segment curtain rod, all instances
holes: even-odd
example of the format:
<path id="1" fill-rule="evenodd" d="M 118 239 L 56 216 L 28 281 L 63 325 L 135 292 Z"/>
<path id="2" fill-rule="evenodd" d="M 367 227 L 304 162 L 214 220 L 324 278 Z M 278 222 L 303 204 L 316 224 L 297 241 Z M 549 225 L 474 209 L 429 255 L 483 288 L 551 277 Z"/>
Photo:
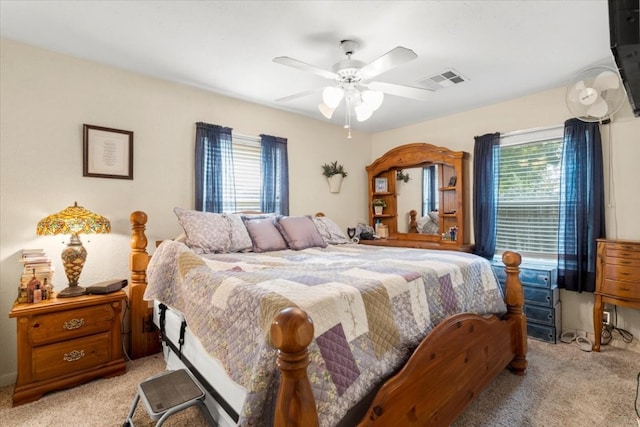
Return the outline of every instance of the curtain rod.
<path id="1" fill-rule="evenodd" d="M 554 130 L 558 129 L 563 128 L 564 125 L 554 125 L 556 126 L 540 127 L 523 130 L 514 131 L 505 133 L 500 133 L 501 138 L 502 137 L 508 137 L 520 135 L 524 135 L 530 133 L 550 130 Z"/>

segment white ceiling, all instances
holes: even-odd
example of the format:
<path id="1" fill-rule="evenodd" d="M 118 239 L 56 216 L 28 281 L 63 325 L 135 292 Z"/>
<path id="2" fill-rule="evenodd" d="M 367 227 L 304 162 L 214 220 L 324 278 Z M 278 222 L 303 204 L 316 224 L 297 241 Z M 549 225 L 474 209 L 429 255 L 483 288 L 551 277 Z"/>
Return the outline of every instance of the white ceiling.
<path id="1" fill-rule="evenodd" d="M 317 108 L 320 92 L 285 103 L 276 103 L 275 99 L 331 84 L 330 80 L 272 62 L 275 56 L 287 56 L 327 69 L 344 58 L 338 42 L 343 39 L 356 40 L 361 46 L 353 58 L 369 62 L 399 45 L 412 49 L 419 58 L 376 77 L 378 81 L 409 85 L 447 69 L 454 69 L 469 81 L 433 93 L 426 102 L 387 95 L 381 108 L 366 122 L 353 124 L 355 129 L 377 132 L 565 85 L 580 69 L 597 64 L 613 64 L 609 48 L 607 0 L 569 1 L 203 1 L 17 1 L 0 0 L 0 28 L 2 37 L 144 74 L 201 88 L 233 97 L 325 120 Z M 344 110 L 338 109 L 331 120 L 337 125 L 344 124 Z"/>

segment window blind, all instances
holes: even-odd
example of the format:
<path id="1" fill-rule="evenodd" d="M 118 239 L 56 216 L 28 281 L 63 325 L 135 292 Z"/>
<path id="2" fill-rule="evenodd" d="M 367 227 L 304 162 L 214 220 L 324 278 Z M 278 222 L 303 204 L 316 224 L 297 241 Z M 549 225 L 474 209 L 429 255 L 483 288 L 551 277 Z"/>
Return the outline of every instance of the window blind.
<path id="1" fill-rule="evenodd" d="M 502 251 L 507 249 L 519 251 L 525 256 L 550 257 L 557 255 L 561 161 L 562 157 L 562 127 L 550 134 L 548 129 L 541 133 L 529 132 L 525 141 L 520 134 L 516 141 L 509 137 L 501 139 L 500 152 L 500 164 L 496 171 L 498 182 L 497 235 L 496 249 Z"/>
<path id="2" fill-rule="evenodd" d="M 261 147 L 260 138 L 240 135 L 233 133 L 233 147 L 234 165 L 236 208 L 239 211 L 259 211 L 261 205 L 260 201 L 261 193 Z"/>

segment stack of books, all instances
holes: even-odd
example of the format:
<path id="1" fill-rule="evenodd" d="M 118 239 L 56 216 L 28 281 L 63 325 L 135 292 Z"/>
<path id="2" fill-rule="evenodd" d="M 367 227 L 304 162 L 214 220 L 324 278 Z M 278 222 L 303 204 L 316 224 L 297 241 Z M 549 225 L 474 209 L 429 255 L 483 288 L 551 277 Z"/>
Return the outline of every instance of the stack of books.
<path id="1" fill-rule="evenodd" d="M 20 280 L 18 298 L 18 302 L 28 302 L 28 297 L 27 286 L 29 282 L 33 277 L 34 273 L 36 278 L 40 281 L 41 286 L 51 285 L 54 271 L 54 267 L 43 249 L 22 249 L 21 254 L 20 261 L 23 265 L 23 271 Z"/>

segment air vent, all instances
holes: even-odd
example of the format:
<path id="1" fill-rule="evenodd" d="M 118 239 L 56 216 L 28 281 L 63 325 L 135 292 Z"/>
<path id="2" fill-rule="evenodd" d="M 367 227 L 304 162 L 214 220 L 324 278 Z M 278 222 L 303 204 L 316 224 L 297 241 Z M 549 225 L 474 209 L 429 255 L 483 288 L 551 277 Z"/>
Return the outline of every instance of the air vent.
<path id="1" fill-rule="evenodd" d="M 416 83 L 429 89 L 436 91 L 442 89 L 467 81 L 468 79 L 464 77 L 459 73 L 452 69 L 448 69 L 438 74 L 433 75 L 424 79 L 417 81 Z"/>

